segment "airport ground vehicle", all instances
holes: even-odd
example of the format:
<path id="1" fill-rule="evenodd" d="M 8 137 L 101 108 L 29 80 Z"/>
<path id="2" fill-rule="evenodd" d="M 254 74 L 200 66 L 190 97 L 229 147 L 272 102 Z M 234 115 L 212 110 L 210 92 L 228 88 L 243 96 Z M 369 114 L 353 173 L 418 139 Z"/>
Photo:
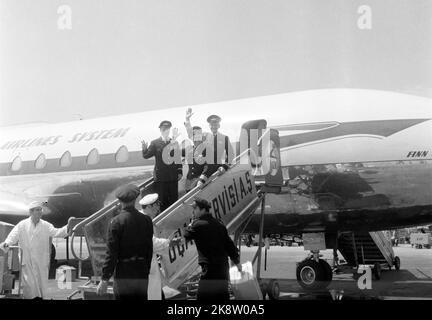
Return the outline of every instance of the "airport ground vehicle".
<path id="1" fill-rule="evenodd" d="M 427 248 L 425 249 L 430 249 L 432 245 L 432 236 L 430 232 L 416 232 L 410 234 L 410 242 L 412 246 L 418 249 Z"/>
<path id="2" fill-rule="evenodd" d="M 8 252 L 2 252 L 0 249 L 0 298 L 9 298 L 22 299 L 22 286 L 21 288 L 22 280 L 22 249 L 18 246 L 10 246 Z"/>

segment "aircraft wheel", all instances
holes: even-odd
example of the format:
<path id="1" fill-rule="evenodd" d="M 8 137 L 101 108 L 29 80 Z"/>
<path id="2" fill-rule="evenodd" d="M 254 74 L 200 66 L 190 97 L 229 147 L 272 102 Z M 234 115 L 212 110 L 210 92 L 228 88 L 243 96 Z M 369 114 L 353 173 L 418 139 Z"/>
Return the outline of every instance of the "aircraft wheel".
<path id="1" fill-rule="evenodd" d="M 271 280 L 268 285 L 267 288 L 267 293 L 270 300 L 279 300 L 280 294 L 280 288 L 278 283 L 277 280 Z"/>
<path id="2" fill-rule="evenodd" d="M 373 273 L 375 280 L 380 280 L 381 278 L 381 266 L 377 261 L 374 265 L 373 269 Z"/>
<path id="3" fill-rule="evenodd" d="M 394 264 L 396 271 L 399 271 L 400 267 L 400 259 L 397 255 L 394 260 Z"/>
<path id="4" fill-rule="evenodd" d="M 303 288 L 307 290 L 314 290 L 322 288 L 326 278 L 326 273 L 323 267 L 319 263 L 314 260 L 307 259 L 299 263 L 297 267 L 296 274 L 299 285 Z"/>

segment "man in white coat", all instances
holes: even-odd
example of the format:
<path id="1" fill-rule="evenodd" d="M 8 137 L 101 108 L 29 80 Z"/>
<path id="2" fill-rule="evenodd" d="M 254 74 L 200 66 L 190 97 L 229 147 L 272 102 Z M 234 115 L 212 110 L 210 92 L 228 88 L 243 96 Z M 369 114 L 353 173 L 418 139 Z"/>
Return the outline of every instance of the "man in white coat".
<path id="1" fill-rule="evenodd" d="M 0 244 L 1 249 L 6 250 L 10 246 L 18 243 L 22 250 L 22 275 L 23 295 L 24 299 L 45 298 L 47 293 L 47 289 L 50 259 L 50 237 L 65 237 L 68 235 L 67 230 L 67 225 L 61 228 L 56 228 L 50 223 L 41 219 L 45 202 L 32 202 L 29 206 L 29 218 L 21 221 L 13 228 L 4 242 Z"/>
<path id="2" fill-rule="evenodd" d="M 157 259 L 157 254 L 161 254 L 180 239 L 174 239 L 175 232 L 168 239 L 160 238 L 153 236 L 153 254 L 149 276 L 148 289 L 148 300 L 161 300 L 163 295 L 162 286 L 162 280 L 161 273 Z M 147 215 L 153 220 L 160 212 L 160 206 L 158 202 L 158 195 L 159 194 L 155 193 L 144 196 L 139 203 L 142 207 L 142 212 Z"/>

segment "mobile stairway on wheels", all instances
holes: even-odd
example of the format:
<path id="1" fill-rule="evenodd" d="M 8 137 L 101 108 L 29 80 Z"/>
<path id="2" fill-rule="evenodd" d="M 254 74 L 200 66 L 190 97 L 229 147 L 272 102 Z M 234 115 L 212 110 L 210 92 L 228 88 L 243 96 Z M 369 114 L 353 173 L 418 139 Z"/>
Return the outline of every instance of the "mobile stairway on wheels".
<path id="1" fill-rule="evenodd" d="M 338 269 L 350 269 L 357 270 L 360 265 L 366 265 L 372 267 L 372 270 L 375 280 L 379 280 L 381 277 L 381 272 L 384 267 L 390 269 L 393 267 L 398 271 L 400 267 L 400 261 L 399 257 L 395 256 L 393 248 L 390 239 L 387 238 L 385 232 L 381 231 L 375 232 L 368 232 L 350 232 L 340 234 L 338 240 L 338 249 L 347 263 L 346 266 L 339 266 Z"/>

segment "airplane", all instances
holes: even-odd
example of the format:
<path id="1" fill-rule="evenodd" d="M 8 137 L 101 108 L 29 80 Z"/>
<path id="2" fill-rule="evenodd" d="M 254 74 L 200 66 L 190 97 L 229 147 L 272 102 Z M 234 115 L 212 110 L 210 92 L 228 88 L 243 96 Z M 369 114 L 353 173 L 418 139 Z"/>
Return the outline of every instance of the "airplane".
<path id="1" fill-rule="evenodd" d="M 264 234 L 305 234 L 319 232 L 329 239 L 344 231 L 374 231 L 413 226 L 432 223 L 432 99 L 398 93 L 375 90 L 339 88 L 311 90 L 212 103 L 193 106 L 193 124 L 206 128 L 206 117 L 211 114 L 219 114 L 222 119 L 220 131 L 228 135 L 234 144 L 238 142 L 242 124 L 249 120 L 265 119 L 268 128 L 278 130 L 280 138 L 280 162 L 285 183 L 285 192 L 267 195 Z M 170 120 L 180 131 L 179 141 L 187 138 L 183 122 L 187 107 L 174 108 L 62 123 L 0 128 L 0 220 L 14 224 L 28 215 L 26 204 L 34 200 L 47 200 L 49 210 L 43 218 L 57 226 L 64 225 L 69 217 L 87 217 L 114 199 L 114 190 L 122 184 L 142 182 L 152 176 L 154 159 L 143 159 L 141 153 L 141 140 L 150 141 L 159 136 L 158 124 L 163 120 Z M 249 224 L 246 233 L 257 233 L 259 228 L 258 213 Z"/>

